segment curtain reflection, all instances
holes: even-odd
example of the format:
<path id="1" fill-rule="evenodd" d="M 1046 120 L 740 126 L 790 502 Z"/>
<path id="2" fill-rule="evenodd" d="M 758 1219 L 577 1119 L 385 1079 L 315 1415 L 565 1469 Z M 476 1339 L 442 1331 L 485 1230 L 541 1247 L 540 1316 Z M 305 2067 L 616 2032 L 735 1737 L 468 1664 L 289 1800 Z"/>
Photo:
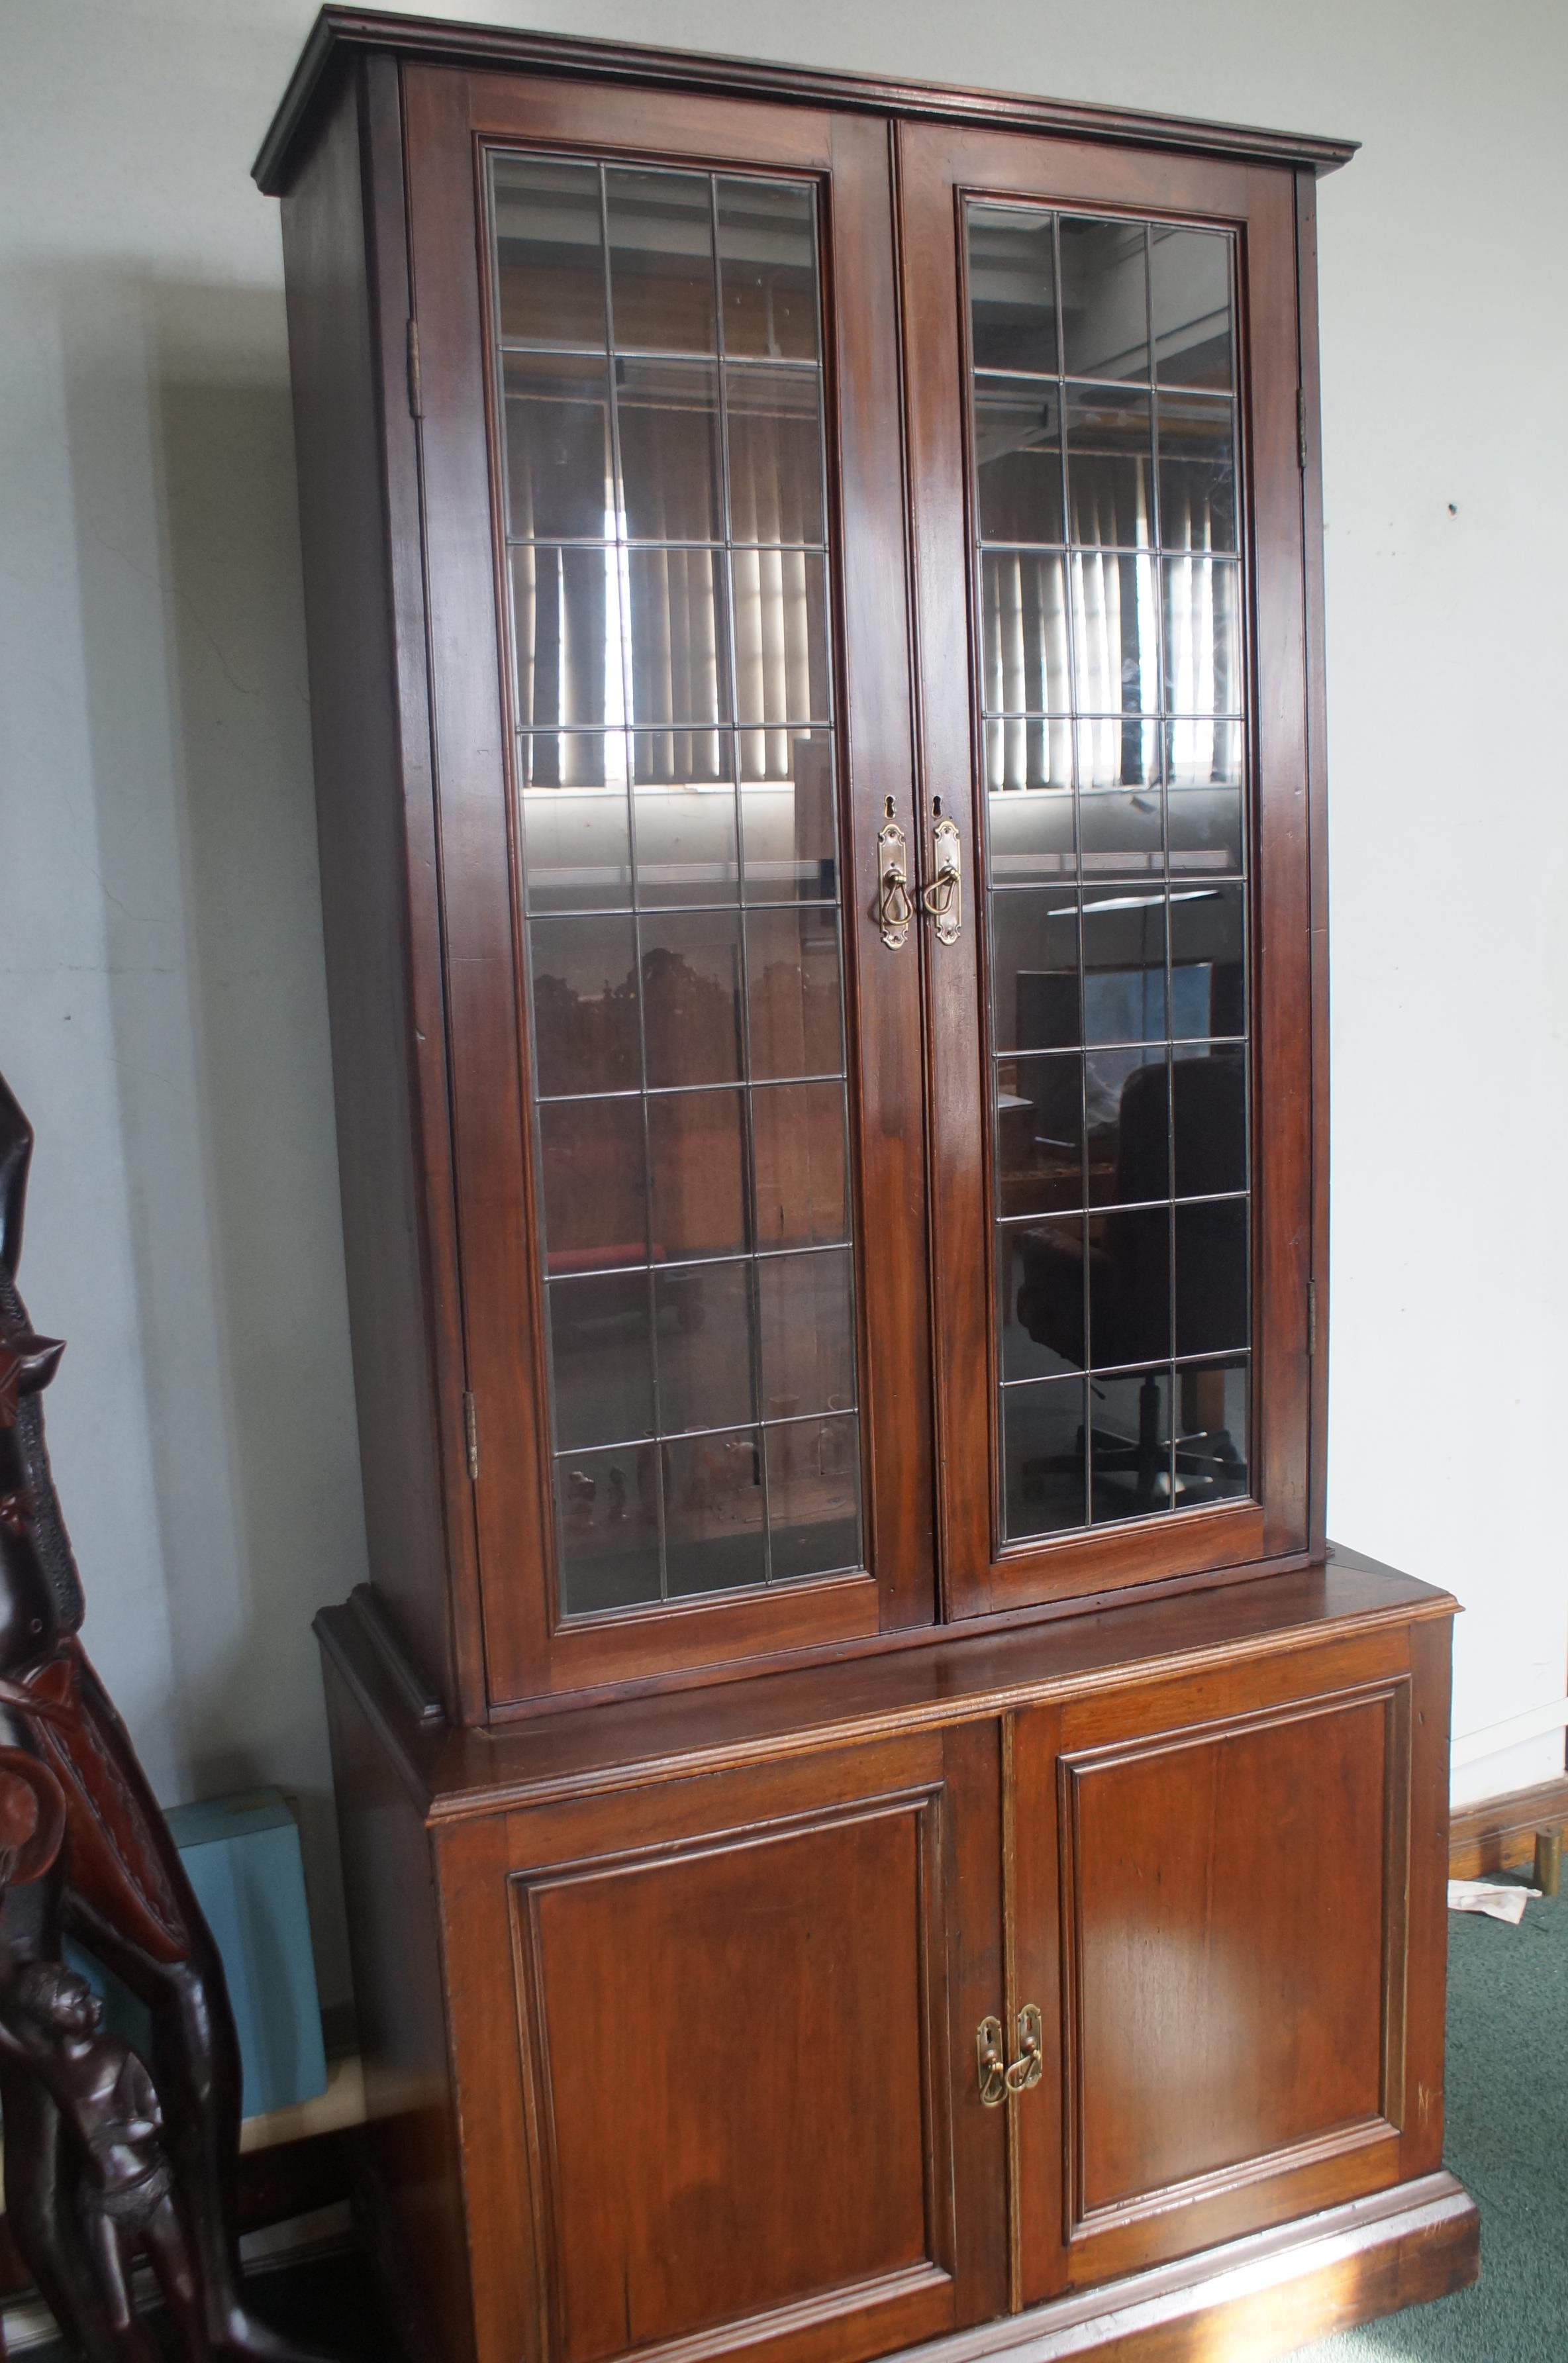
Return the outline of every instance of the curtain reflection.
<path id="1" fill-rule="evenodd" d="M 502 156 L 491 170 L 538 1167 L 543 1202 L 562 1605 L 576 1615 L 857 1566 L 861 1545 L 814 197 L 807 185 Z"/>

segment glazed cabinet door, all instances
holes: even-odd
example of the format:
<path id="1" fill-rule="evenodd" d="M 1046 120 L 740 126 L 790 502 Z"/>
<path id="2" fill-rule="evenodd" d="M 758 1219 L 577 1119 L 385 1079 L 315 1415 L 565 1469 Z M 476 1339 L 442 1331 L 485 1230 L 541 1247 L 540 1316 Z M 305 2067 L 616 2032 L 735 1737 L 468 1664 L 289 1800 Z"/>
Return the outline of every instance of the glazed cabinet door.
<path id="1" fill-rule="evenodd" d="M 1192 2252 L 1434 2169 L 1441 2163 L 1448 1697 L 1447 1626 L 1441 1623 L 1019 1714 L 1010 1736 L 1007 1800 L 1011 1908 L 1010 2011 L 1037 2013 L 1043 2071 L 1016 2099 L 1018 2291 L 1024 2304 Z"/>
<path id="2" fill-rule="evenodd" d="M 873 1636 L 933 1614 L 919 951 L 907 938 L 913 826 L 889 127 L 798 108 L 420 66 L 403 79 L 454 1121 L 488 1690 L 491 1705 Z"/>
<path id="3" fill-rule="evenodd" d="M 922 836 L 939 914 L 929 936 L 942 1549 L 949 1613 L 994 1613 L 1138 1581 L 1302 1553 L 1310 1546 L 1309 1300 L 1313 1230 L 1307 711 L 1294 176 L 1289 170 L 1008 134 L 909 125 L 900 133 L 909 430 L 921 684 Z"/>
<path id="4" fill-rule="evenodd" d="M 858 2363 L 1003 2309 L 1002 2127 L 971 2098 L 977 1995 L 998 1969 L 997 1742 L 988 1726 L 977 1733 L 900 1741 L 477 1823 L 439 1841 L 452 2037 L 464 2134 L 479 2363 L 605 2363 L 632 2354 L 666 2362 L 733 2350 L 824 2363 Z"/>

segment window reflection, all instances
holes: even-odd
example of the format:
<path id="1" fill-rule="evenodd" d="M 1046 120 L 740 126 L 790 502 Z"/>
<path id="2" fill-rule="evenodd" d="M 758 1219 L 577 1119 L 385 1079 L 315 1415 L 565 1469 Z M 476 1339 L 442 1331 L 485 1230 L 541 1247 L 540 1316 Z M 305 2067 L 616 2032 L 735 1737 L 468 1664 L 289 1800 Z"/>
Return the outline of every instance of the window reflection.
<path id="1" fill-rule="evenodd" d="M 1002 1537 L 1016 1541 L 1244 1494 L 1248 1489 L 1249 1183 L 1243 665 L 1231 232 L 992 204 L 969 207 L 967 229 L 978 657 L 986 783 Z"/>
<path id="2" fill-rule="evenodd" d="M 562 1604 L 575 1615 L 829 1572 L 862 1560 L 815 195 L 811 184 L 503 155 L 491 161 L 496 309 L 533 1048 Z"/>

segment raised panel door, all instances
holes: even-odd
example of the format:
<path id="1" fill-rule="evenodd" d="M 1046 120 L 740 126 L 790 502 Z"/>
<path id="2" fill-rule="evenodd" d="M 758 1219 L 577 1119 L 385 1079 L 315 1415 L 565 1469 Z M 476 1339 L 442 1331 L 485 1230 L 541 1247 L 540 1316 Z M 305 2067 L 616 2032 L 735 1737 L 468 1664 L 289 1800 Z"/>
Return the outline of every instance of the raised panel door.
<path id="1" fill-rule="evenodd" d="M 1412 1944 L 1427 1954 L 1441 1869 L 1430 1775 L 1429 1703 L 1402 1637 L 1020 1714 L 1012 1733 L 1009 1792 L 1013 1946 L 1009 2002 L 1041 2010 L 1045 2065 L 1037 2085 L 1017 2096 L 1016 2232 L 1023 2302 L 1100 2280 L 1385 2186 L 1433 2161 L 1430 2116 L 1441 2072 L 1427 2014 L 1406 2024 Z"/>
<path id="2" fill-rule="evenodd" d="M 470 2192 L 480 2357 L 500 2357 L 521 2318 L 538 2324 L 538 2352 L 555 2363 L 604 2363 L 633 2353 L 670 2357 L 738 2347 L 844 2363 L 913 2344 L 999 2308 L 1003 2218 L 987 2184 L 999 2182 L 1002 2129 L 974 2107 L 962 2080 L 973 1969 L 966 1960 L 998 1925 L 995 1742 L 981 1733 L 900 1742 L 483 1824 L 447 1842 L 444 1880 L 450 1949 L 470 1961 L 488 1947 L 489 1976 L 458 1982 L 453 2019 L 460 2101 L 478 2180 Z M 959 1919 L 959 1890 L 983 1914 L 975 1928 Z M 974 2173 L 976 2136 L 993 2152 Z"/>

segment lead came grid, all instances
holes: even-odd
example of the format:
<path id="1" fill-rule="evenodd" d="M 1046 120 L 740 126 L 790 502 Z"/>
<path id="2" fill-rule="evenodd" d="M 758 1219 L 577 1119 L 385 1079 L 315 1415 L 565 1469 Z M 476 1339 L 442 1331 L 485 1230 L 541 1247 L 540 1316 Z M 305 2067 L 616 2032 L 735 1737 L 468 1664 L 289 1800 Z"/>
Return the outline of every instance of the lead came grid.
<path id="1" fill-rule="evenodd" d="M 972 414 L 988 844 L 1002 1535 L 1010 1542 L 1247 1493 L 1250 1317 L 1246 888 L 1231 234 L 974 202 L 967 206 Z"/>
<path id="2" fill-rule="evenodd" d="M 561 1599 L 569 1614 L 780 1582 L 862 1563 L 814 192 L 810 184 L 504 156 L 492 161 L 491 193 L 535 1079 Z"/>

